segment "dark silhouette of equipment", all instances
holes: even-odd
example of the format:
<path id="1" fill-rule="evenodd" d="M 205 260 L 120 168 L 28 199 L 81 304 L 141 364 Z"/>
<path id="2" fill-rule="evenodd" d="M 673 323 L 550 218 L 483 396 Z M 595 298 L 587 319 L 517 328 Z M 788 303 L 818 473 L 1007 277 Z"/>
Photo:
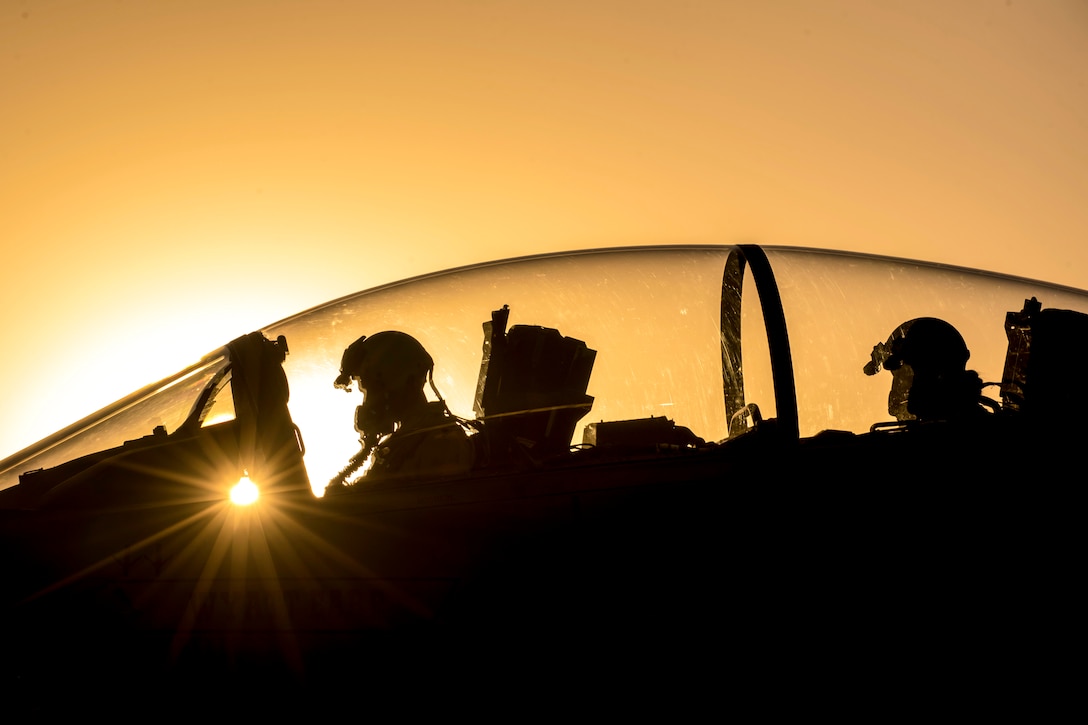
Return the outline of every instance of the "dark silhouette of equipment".
<path id="1" fill-rule="evenodd" d="M 576 425 L 591 409 L 594 398 L 586 394 L 596 354 L 585 342 L 564 336 L 556 329 L 527 325 L 516 325 L 506 331 L 510 308 L 506 305 L 492 312 L 492 320 L 483 324 L 484 335 L 483 354 L 474 405 L 475 412 L 484 425 L 488 461 L 492 464 L 525 457 L 538 460 L 568 452 Z"/>
<path id="2" fill-rule="evenodd" d="M 674 421 L 665 417 L 650 417 L 638 419 L 619 421 L 604 421 L 586 424 L 583 434 L 583 444 L 599 449 L 606 449 L 613 453 L 620 454 L 626 453 L 631 454 L 660 453 L 668 451 L 689 449 L 704 445 L 705 441 L 686 427 L 676 425 Z"/>
<path id="3" fill-rule="evenodd" d="M 1088 357 L 1088 315 L 1070 310 L 1044 309 L 1038 300 L 1033 297 L 1025 301 L 1022 311 L 1006 313 L 1005 328 L 1009 343 L 1001 385 L 1003 409 L 1020 412 L 1024 416 L 1055 423 L 1068 422 L 1083 415 L 1079 406 L 1070 404 L 1068 371 L 1079 368 Z"/>

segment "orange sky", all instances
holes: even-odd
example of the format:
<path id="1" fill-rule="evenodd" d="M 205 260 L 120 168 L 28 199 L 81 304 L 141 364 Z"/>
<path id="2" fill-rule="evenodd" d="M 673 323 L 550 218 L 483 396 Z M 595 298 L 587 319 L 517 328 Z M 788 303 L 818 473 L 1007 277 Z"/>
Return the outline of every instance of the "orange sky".
<path id="1" fill-rule="evenodd" d="M 546 251 L 622 244 L 759 242 L 868 251 L 986 268 L 1088 288 L 1088 5 L 1084 0 L 863 2 L 858 0 L 527 2 L 478 0 L 392 3 L 339 0 L 258 1 L 0 0 L 0 227 L 5 275 L 0 326 L 8 351 L 0 365 L 0 458 L 238 336 L 328 299 L 397 278 L 477 261 Z"/>

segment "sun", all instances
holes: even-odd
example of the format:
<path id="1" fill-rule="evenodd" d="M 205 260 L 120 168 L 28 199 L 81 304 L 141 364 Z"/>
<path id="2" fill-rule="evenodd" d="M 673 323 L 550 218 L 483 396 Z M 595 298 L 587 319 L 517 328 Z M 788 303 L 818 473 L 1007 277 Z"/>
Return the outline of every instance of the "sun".
<path id="1" fill-rule="evenodd" d="M 248 506 L 253 504 L 259 499 L 259 487 L 249 478 L 248 473 L 243 475 L 235 485 L 230 489 L 230 501 L 234 504 L 240 506 Z"/>

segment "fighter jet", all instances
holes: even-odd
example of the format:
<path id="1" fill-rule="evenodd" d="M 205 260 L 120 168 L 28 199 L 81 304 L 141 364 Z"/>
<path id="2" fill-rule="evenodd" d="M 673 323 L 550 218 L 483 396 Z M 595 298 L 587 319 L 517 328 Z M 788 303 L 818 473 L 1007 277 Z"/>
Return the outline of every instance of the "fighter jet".
<path id="1" fill-rule="evenodd" d="M 4 544 L 2 673 L 40 695 L 68 678 L 176 690 L 223 681 L 279 683 L 386 697 L 396 685 L 502 683 L 539 694 L 579 683 L 624 682 L 624 690 L 770 693 L 807 684 L 829 699 L 862 689 L 896 698 L 931 687 L 966 697 L 996 688 L 1067 681 L 1064 652 L 1080 624 L 1082 444 L 1088 434 L 1076 380 L 1088 352 L 1088 292 L 1031 280 L 910 260 L 810 249 L 743 245 L 618 248 L 526 257 L 438 272 L 341 298 L 239 337 L 186 368 L 0 462 L 0 530 Z"/>

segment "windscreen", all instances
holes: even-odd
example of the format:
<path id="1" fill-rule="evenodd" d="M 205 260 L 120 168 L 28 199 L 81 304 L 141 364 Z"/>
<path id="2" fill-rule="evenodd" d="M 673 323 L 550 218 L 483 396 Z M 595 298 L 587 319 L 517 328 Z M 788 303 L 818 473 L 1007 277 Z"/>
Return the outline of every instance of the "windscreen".
<path id="1" fill-rule="evenodd" d="M 52 467 L 83 456 L 121 446 L 124 442 L 150 435 L 159 427 L 166 434 L 173 433 L 192 415 L 199 414 L 194 409 L 203 398 L 209 404 L 215 402 L 201 395 L 216 381 L 222 386 L 225 379 L 223 375 L 228 364 L 226 353 L 222 352 L 206 359 L 200 363 L 134 394 L 7 460 L 0 474 L 0 491 L 18 483 L 18 476 L 27 471 Z M 230 389 L 217 396 L 219 408 L 229 407 Z M 222 410 L 222 415 L 229 418 L 233 410 Z"/>

